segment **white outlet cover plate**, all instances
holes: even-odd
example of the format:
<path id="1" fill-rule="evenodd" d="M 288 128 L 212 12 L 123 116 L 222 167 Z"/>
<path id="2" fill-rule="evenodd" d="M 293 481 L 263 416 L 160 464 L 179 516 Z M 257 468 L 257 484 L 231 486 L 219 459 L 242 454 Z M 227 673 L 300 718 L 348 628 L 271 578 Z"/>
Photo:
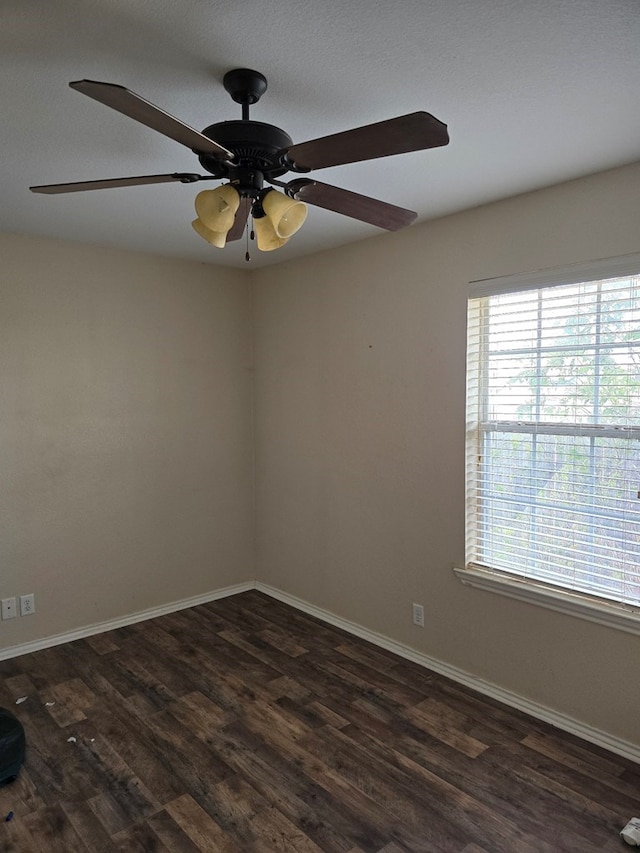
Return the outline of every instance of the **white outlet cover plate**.
<path id="1" fill-rule="evenodd" d="M 14 618 L 17 616 L 16 604 L 16 600 L 15 596 L 10 598 L 2 599 L 2 619 L 4 620 Z"/>
<path id="2" fill-rule="evenodd" d="M 35 611 L 35 594 L 26 594 L 20 596 L 20 610 L 21 616 L 32 615 Z"/>

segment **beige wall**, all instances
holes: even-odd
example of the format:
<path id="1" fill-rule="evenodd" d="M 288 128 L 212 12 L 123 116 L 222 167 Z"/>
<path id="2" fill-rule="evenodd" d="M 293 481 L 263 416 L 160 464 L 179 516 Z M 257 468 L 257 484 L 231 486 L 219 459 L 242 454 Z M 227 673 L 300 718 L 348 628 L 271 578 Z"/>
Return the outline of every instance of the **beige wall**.
<path id="1" fill-rule="evenodd" d="M 0 236 L 0 436 L 0 598 L 35 591 L 37 614 L 0 623 L 0 649 L 206 593 L 255 577 L 443 661 L 626 740 L 638 743 L 640 637 L 462 586 L 450 570 L 464 558 L 464 389 L 466 282 L 475 279 L 639 251 L 640 168 L 638 164 L 408 229 L 329 253 L 250 274 L 167 259 L 25 237 Z M 251 417 L 250 311 L 254 316 L 255 425 Z M 411 602 L 425 604 L 426 629 L 411 625 Z M 253 527 L 252 427 L 255 431 L 256 523 Z"/>
<path id="2" fill-rule="evenodd" d="M 464 560 L 464 425 L 466 292 L 470 280 L 640 251 L 640 163 L 415 227 L 406 231 L 254 273 L 254 325 L 256 436 L 257 571 L 260 579 L 312 603 L 544 705 L 627 740 L 638 743 L 640 637 L 460 585 L 451 571 Z M 426 628 L 411 625 L 411 602 L 425 604 Z"/>
<path id="3" fill-rule="evenodd" d="M 196 264 L 49 240 L 4 235 L 0 237 L 0 416 L 1 420 L 0 495 L 0 597 L 36 593 L 36 615 L 0 622 L 0 649 L 133 613 L 251 579 L 253 568 L 249 307 L 250 297 L 248 274 Z"/>

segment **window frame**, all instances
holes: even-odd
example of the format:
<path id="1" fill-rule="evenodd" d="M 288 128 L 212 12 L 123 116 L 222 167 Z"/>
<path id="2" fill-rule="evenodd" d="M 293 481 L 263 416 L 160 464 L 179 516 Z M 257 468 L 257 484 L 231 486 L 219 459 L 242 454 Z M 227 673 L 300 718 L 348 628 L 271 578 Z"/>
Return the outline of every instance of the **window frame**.
<path id="1" fill-rule="evenodd" d="M 640 634 L 640 606 L 599 597 L 594 594 L 577 591 L 472 562 L 462 567 L 454 567 L 455 574 L 463 584 L 498 594 L 636 634 Z M 547 286 L 574 284 L 640 274 L 640 252 L 613 258 L 605 258 L 560 268 L 549 268 L 497 278 L 472 281 L 469 286 L 469 298 L 532 290 Z M 470 500 L 475 500 L 473 489 L 468 489 L 476 474 L 467 474 L 466 499 L 467 519 Z M 467 359 L 474 357 L 467 340 Z M 480 354 L 476 353 L 477 362 L 481 368 Z M 468 465 L 467 471 L 475 471 L 474 465 Z M 467 441 L 467 453 L 472 452 Z M 467 521 L 467 537 L 469 534 L 469 521 Z M 467 436 L 471 425 L 467 423 Z M 479 518 L 476 511 L 472 518 Z"/>

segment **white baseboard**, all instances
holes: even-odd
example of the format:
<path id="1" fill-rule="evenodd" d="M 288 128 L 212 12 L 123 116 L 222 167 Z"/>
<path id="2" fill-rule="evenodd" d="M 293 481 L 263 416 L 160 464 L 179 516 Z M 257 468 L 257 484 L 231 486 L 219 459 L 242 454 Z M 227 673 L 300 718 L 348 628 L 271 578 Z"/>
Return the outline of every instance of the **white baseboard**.
<path id="1" fill-rule="evenodd" d="M 253 581 L 249 581 L 173 602 L 157 607 L 144 610 L 115 619 L 79 628 L 72 631 L 47 637 L 42 639 L 0 649 L 0 660 L 10 659 L 18 656 L 95 635 L 181 610 L 254 589 L 255 585 Z"/>
<path id="2" fill-rule="evenodd" d="M 272 586 L 260 582 L 248 581 L 117 618 L 35 641 L 0 649 L 0 661 L 130 625 L 254 589 L 363 639 L 487 696 L 581 738 L 588 742 L 640 764 L 640 746 L 623 740 L 477 677 L 369 629 L 343 618 Z"/>
<path id="3" fill-rule="evenodd" d="M 487 696 L 574 735 L 588 742 L 640 764 L 640 745 L 623 740 L 596 728 L 477 677 L 465 671 L 420 652 L 383 635 L 352 622 L 267 584 L 256 582 L 255 589 L 332 625 L 372 643 Z"/>

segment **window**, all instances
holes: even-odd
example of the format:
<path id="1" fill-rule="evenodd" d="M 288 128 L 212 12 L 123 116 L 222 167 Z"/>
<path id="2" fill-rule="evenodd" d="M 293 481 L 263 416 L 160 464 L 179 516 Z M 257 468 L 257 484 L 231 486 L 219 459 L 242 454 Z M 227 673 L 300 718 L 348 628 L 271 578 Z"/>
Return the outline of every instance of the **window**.
<path id="1" fill-rule="evenodd" d="M 637 609 L 640 605 L 640 256 L 628 257 L 567 270 L 472 283 L 469 303 L 467 404 L 467 569 L 480 569 L 509 580 L 525 581 L 545 587 L 557 598 L 558 592 L 591 596 Z"/>

